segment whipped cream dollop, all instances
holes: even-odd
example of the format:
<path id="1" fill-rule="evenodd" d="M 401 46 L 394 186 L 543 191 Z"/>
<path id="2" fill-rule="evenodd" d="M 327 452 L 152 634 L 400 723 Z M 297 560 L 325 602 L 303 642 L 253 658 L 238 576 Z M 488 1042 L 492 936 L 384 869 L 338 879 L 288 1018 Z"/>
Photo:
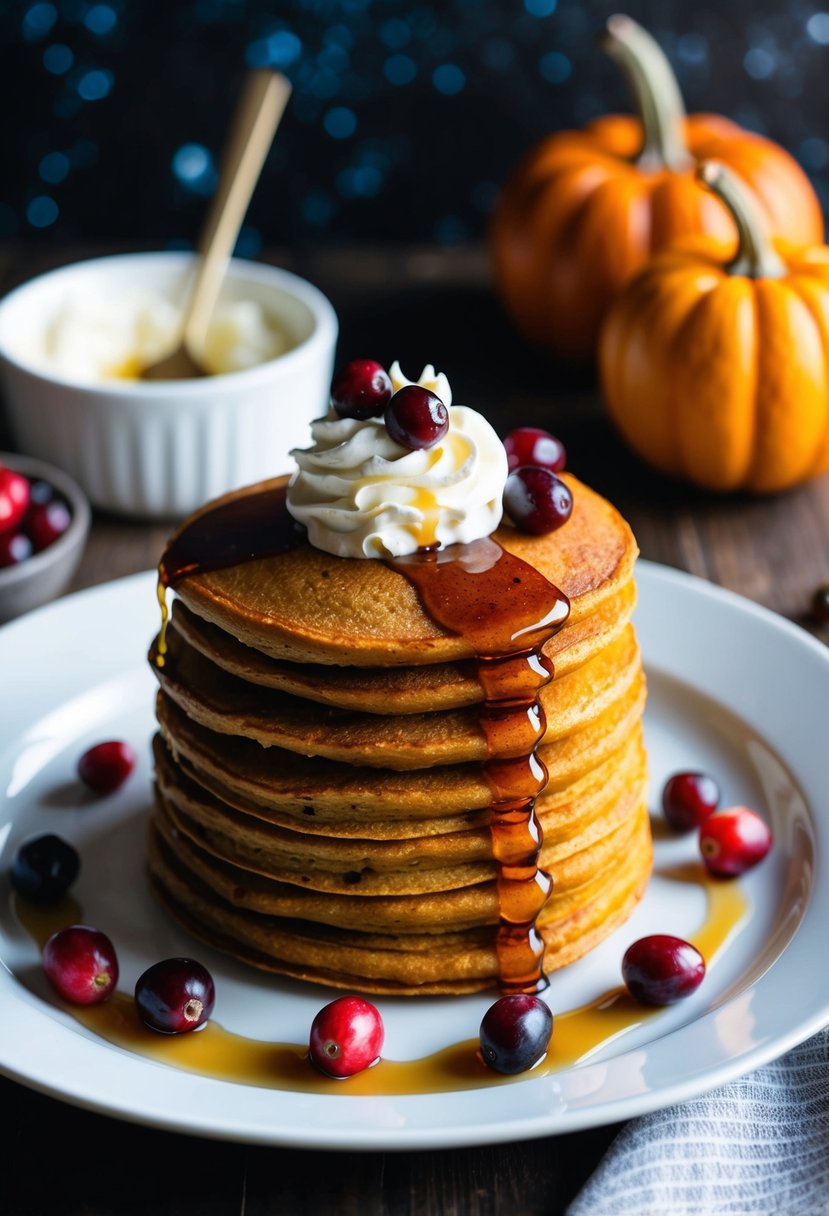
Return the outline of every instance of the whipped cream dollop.
<path id="1" fill-rule="evenodd" d="M 311 424 L 313 447 L 291 451 L 298 466 L 287 488 L 287 507 L 292 516 L 307 528 L 311 545 L 336 556 L 359 558 L 403 557 L 427 546 L 467 543 L 491 534 L 501 522 L 503 491 L 509 469 L 504 445 L 488 421 L 474 409 L 452 404 L 451 390 L 446 377 L 427 364 L 418 381 L 407 381 L 396 362 L 389 371 L 394 390 L 414 382 L 436 393 L 448 408 L 449 430 L 432 448 L 411 451 L 392 440 L 382 418 L 340 418 L 333 412 Z"/>

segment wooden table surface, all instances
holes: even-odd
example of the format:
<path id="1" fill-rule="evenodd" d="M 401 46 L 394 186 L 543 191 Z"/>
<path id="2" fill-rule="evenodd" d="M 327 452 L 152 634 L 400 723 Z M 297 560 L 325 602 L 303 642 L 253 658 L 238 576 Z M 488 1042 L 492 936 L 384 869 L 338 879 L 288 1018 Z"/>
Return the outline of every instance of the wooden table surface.
<path id="1" fill-rule="evenodd" d="M 427 361 L 448 373 L 456 399 L 484 411 L 502 435 L 516 424 L 542 425 L 556 432 L 566 444 L 569 469 L 617 504 L 633 526 L 643 557 L 695 574 L 756 601 L 829 641 L 828 628 L 811 619 L 810 602 L 816 586 L 829 578 L 829 477 L 774 498 L 717 497 L 668 482 L 648 471 L 624 449 L 605 419 L 592 370 L 565 367 L 528 348 L 511 330 L 491 292 L 485 255 L 477 249 L 400 248 L 275 252 L 261 257 L 308 276 L 330 295 L 341 321 L 339 358 L 374 357 L 387 364 L 397 357 L 412 378 Z M 0 1106 L 5 1132 L 0 1187 L 2 1216 L 193 1216 L 304 1214 L 379 1216 L 556 1216 L 563 1211 L 618 1130 L 618 1125 L 533 1141 L 441 1152 L 322 1153 L 209 1141 L 141 1127 L 92 1114 L 0 1078 Z M 96 512 L 86 551 L 70 591 L 154 567 L 175 520 L 150 525 Z M 14 246 L 0 248 L 0 293 L 51 266 L 112 250 Z M 12 445 L 0 411 L 0 448 Z"/>

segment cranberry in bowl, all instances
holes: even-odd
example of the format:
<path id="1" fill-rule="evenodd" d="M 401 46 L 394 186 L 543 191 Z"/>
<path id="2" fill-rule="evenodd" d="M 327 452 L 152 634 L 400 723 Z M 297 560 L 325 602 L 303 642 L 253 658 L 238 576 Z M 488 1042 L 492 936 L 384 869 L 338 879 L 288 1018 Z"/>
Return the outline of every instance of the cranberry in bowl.
<path id="1" fill-rule="evenodd" d="M 90 505 L 83 491 L 65 472 L 45 462 L 26 455 L 0 452 L 0 625 L 56 598 L 67 589 L 82 557 L 91 521 Z"/>

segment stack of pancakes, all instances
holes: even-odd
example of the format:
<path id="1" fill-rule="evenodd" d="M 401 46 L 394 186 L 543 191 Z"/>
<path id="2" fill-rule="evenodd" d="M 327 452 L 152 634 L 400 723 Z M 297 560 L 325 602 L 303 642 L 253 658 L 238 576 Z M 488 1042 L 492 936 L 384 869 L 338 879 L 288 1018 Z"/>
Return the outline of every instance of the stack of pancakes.
<path id="1" fill-rule="evenodd" d="M 383 561 L 336 558 L 302 543 L 285 553 L 186 577 L 176 586 L 164 667 L 153 666 L 159 682 L 154 746 L 156 797 L 148 838 L 148 866 L 153 888 L 173 917 L 201 940 L 257 967 L 287 976 L 371 994 L 455 994 L 498 987 L 499 902 L 489 825 L 492 793 L 484 775 L 487 745 L 480 714 L 484 696 L 469 643 L 430 620 L 409 580 Z M 625 920 L 643 894 L 652 863 L 642 726 L 646 684 L 633 625 L 635 541 L 627 524 L 608 502 L 567 474 L 575 502 L 568 524 L 540 538 L 503 525 L 494 539 L 538 570 L 571 599 L 568 623 L 544 646 L 556 676 L 540 693 L 547 729 L 538 750 L 550 777 L 534 808 L 544 833 L 539 865 L 552 876 L 552 891 L 536 923 L 545 943 L 544 970 L 550 972 L 585 954 Z"/>

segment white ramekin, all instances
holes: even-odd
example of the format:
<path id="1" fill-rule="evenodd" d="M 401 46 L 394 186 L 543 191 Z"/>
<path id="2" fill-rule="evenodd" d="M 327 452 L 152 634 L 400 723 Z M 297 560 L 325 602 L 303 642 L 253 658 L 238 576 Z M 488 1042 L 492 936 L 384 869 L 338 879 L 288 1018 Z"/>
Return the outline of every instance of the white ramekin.
<path id="1" fill-rule="evenodd" d="M 155 290 L 173 299 L 179 298 L 194 262 L 191 254 L 156 252 L 120 255 L 78 262 L 40 276 L 11 291 L 0 303 L 0 385 L 13 439 L 20 452 L 47 461 L 75 478 L 95 507 L 138 518 L 180 518 L 210 499 L 228 491 L 291 470 L 290 449 L 310 445 L 310 421 L 326 413 L 338 334 L 337 316 L 329 300 L 311 283 L 289 272 L 264 264 L 234 259 L 228 269 L 222 294 L 255 301 L 296 335 L 299 343 L 280 357 L 243 371 L 185 381 L 132 381 L 86 385 L 55 375 L 26 353 L 66 303 L 79 297 L 95 300 L 115 300 L 119 291 Z"/>

